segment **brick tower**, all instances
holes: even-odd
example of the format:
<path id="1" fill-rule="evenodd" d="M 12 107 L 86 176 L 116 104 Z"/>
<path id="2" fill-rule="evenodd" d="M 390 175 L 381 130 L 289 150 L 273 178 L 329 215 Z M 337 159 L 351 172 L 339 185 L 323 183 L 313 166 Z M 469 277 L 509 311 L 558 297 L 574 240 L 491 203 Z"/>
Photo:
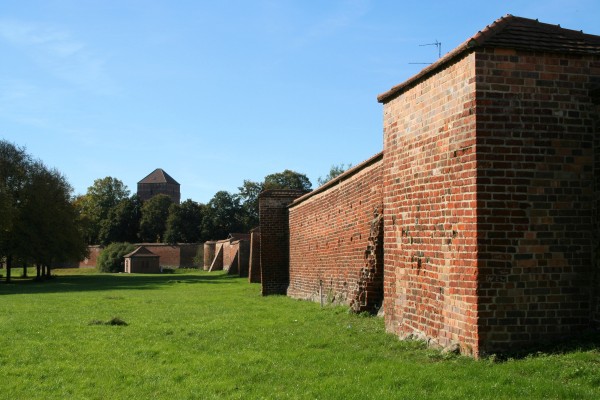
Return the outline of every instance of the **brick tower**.
<path id="1" fill-rule="evenodd" d="M 158 168 L 137 183 L 137 194 L 143 202 L 158 194 L 165 194 L 169 196 L 175 204 L 180 204 L 180 184 L 176 181 L 168 174 L 160 168 Z"/>

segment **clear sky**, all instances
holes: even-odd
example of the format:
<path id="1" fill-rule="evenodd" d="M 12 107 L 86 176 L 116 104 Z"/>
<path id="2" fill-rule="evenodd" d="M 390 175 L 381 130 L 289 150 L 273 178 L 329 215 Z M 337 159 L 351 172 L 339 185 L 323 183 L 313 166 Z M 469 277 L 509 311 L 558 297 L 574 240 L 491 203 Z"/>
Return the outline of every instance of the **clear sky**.
<path id="1" fill-rule="evenodd" d="M 508 13 L 594 34 L 600 34 L 600 0 L 447 1 L 307 0 L 188 1 L 178 0 L 0 0 L 0 137 L 27 149 L 28 153 L 62 172 L 75 189 L 74 194 L 83 194 L 95 179 L 110 176 L 120 179 L 135 193 L 137 182 L 160 166 L 181 184 L 182 198 L 207 203 L 218 190 L 236 191 L 245 179 L 261 181 L 266 175 L 290 169 L 306 174 L 316 187 L 318 177 L 326 175 L 333 164 L 357 164 L 382 150 L 382 108 L 375 97 L 414 75 L 427 65 L 418 64 L 437 60 L 437 47 L 423 45 L 441 41 L 443 55 L 500 17 Z"/>

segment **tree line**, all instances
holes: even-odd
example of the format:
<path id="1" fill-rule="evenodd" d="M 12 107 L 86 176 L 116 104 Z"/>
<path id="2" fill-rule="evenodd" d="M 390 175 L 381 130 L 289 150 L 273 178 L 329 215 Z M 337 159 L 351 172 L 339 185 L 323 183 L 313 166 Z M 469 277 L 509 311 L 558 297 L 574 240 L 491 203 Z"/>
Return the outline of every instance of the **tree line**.
<path id="1" fill-rule="evenodd" d="M 207 204 L 188 199 L 179 204 L 172 202 L 169 196 L 162 194 L 156 195 L 143 203 L 136 194 L 131 195 L 127 187 L 118 179 L 113 177 L 97 178 L 84 195 L 76 197 L 73 202 L 77 210 L 86 243 L 103 245 L 118 242 L 182 243 L 194 243 L 226 238 L 231 232 L 247 232 L 258 225 L 258 195 L 265 189 L 295 189 L 307 192 L 311 190 L 312 185 L 306 175 L 289 170 L 267 175 L 262 183 L 245 179 L 237 194 L 219 190 Z"/>
<path id="2" fill-rule="evenodd" d="M 6 265 L 7 281 L 10 281 L 11 268 L 15 265 L 23 267 L 23 275 L 27 274 L 27 265 L 34 264 L 37 268 L 37 278 L 50 277 L 50 267 L 53 263 L 84 258 L 87 250 L 79 223 L 78 212 L 72 201 L 72 188 L 62 174 L 55 169 L 48 168 L 41 161 L 33 159 L 25 150 L 4 140 L 0 140 L 0 261 Z"/>
<path id="3" fill-rule="evenodd" d="M 26 265 L 37 265 L 37 277 L 50 276 L 50 266 L 57 263 L 81 260 L 87 256 L 87 245 L 106 245 L 123 242 L 182 243 L 195 243 L 226 238 L 230 232 L 247 232 L 258 225 L 258 196 L 263 190 L 278 189 L 295 189 L 307 192 L 311 190 L 312 184 L 306 175 L 290 170 L 267 175 L 261 183 L 245 179 L 237 192 L 219 191 L 205 204 L 188 199 L 179 204 L 173 203 L 167 195 L 157 195 L 144 202 L 135 194 L 131 195 L 125 184 L 117 178 L 111 177 L 96 179 L 84 195 L 72 196 L 73 189 L 59 170 L 49 168 L 26 153 L 25 149 L 0 139 L 0 263 L 7 265 L 7 282 L 13 265 L 23 266 L 23 275 L 27 274 Z M 345 171 L 342 166 L 332 166 L 326 178 L 319 178 L 320 185 Z"/>

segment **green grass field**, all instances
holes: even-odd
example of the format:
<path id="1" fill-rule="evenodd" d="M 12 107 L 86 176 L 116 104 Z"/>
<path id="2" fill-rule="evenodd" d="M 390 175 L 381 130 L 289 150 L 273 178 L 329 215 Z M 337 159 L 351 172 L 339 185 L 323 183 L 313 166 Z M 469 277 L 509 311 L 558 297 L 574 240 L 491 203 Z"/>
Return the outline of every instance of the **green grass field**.
<path id="1" fill-rule="evenodd" d="M 600 354 L 597 335 L 563 349 L 500 362 L 487 359 L 477 361 L 463 357 L 443 355 L 416 342 L 403 342 L 385 332 L 382 319 L 351 314 L 341 307 L 320 308 L 319 304 L 295 300 L 282 296 L 261 297 L 259 285 L 218 273 L 180 271 L 174 274 L 153 275 L 96 274 L 89 270 L 58 270 L 56 279 L 45 282 L 17 280 L 10 284 L 0 283 L 0 399 L 207 399 L 211 398 L 326 399 L 600 399 Z M 110 324 L 121 320 L 128 325 Z"/>

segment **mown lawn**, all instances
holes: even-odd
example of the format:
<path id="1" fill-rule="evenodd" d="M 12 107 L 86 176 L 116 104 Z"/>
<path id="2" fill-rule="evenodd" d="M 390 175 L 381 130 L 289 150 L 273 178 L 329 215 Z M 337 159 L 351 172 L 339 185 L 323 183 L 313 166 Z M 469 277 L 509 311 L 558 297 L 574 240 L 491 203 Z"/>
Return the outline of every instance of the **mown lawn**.
<path id="1" fill-rule="evenodd" d="M 188 399 L 228 398 L 333 399 L 555 399 L 600 399 L 600 354 L 597 335 L 566 350 L 541 353 L 500 362 L 489 359 L 477 361 L 462 357 L 443 355 L 416 342 L 403 342 L 385 332 L 382 319 L 354 315 L 339 307 L 320 308 L 318 304 L 290 299 L 282 296 L 261 297 L 259 285 L 222 274 L 191 271 L 160 275 L 86 274 L 74 269 L 56 272 L 66 274 L 47 282 L 16 281 L 10 284 L 0 283 L 0 399 Z M 110 325 L 111 321 L 123 321 L 128 325 Z"/>

